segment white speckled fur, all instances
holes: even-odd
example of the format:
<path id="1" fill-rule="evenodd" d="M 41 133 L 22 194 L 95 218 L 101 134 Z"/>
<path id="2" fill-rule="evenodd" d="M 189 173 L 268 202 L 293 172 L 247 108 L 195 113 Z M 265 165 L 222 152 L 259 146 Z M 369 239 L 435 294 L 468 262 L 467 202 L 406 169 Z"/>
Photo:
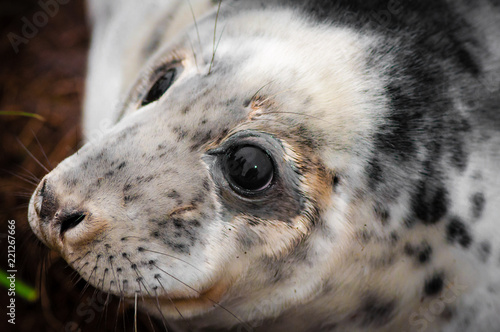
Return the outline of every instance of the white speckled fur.
<path id="1" fill-rule="evenodd" d="M 452 83 L 435 92 L 453 101 L 453 112 L 442 116 L 451 127 L 456 113 L 471 123 L 470 139 L 462 145 L 468 160 L 464 169 L 453 164 L 454 149 L 443 144 L 442 159 L 432 161 L 430 171 L 425 162 L 432 152 L 418 126 L 415 154 L 408 160 L 382 150 L 377 140 L 381 132 L 394 130 L 389 119 L 393 111 L 388 86 L 397 82 L 414 92 L 404 71 L 391 71 L 407 64 L 398 58 L 415 51 L 406 45 L 418 37 L 386 35 L 347 24 L 328 23 L 279 3 L 252 6 L 259 1 L 223 2 L 215 35 L 217 48 L 212 62 L 217 3 L 206 0 L 191 1 L 129 0 L 89 0 L 89 13 L 93 28 L 83 126 L 87 145 L 48 174 L 33 196 L 29 212 L 32 229 L 47 245 L 58 251 L 91 285 L 132 299 L 136 291 L 146 298 L 153 293 L 162 300 L 161 316 L 154 298 L 139 305 L 156 317 L 166 316 L 170 327 L 181 330 L 222 329 L 272 331 L 500 331 L 500 284 L 499 253 L 500 141 L 498 115 L 490 121 L 491 129 L 481 126 L 489 120 L 477 112 L 488 97 L 495 101 L 496 82 L 473 103 L 462 95 L 483 89 L 464 72 L 456 72 L 451 56 L 440 64 Z M 295 194 L 281 198 L 288 215 L 271 199 L 257 203 L 274 207 L 277 213 L 236 207 L 217 174 L 217 162 L 207 157 L 205 152 L 246 131 L 256 132 L 272 141 L 284 173 L 289 167 Z M 54 190 L 60 211 L 70 207 L 90 212 L 84 221 L 61 236 L 58 223 L 42 222 L 42 188 L 46 184 Z M 152 83 L 149 78 L 155 69 L 175 58 L 182 62 L 183 70 L 170 89 L 158 100 L 140 108 L 140 101 Z M 417 220 L 414 213 L 417 196 L 415 189 L 422 179 L 444 186 L 447 194 L 439 196 L 440 187 L 429 191 L 433 195 L 445 201 L 445 212 L 434 221 Z M 484 38 L 491 40 L 490 57 L 481 58 L 481 65 L 492 69 L 481 78 L 498 77 L 499 40 L 490 30 Z M 202 186 L 204 198 L 179 215 L 185 224 L 196 221 L 200 225 L 178 230 L 171 225 L 183 200 L 195 202 Z M 425 265 L 409 253 L 408 244 L 417 248 L 424 242 L 432 248 L 432 258 Z M 474 241 L 461 247 L 456 243 L 466 235 L 450 227 L 454 217 L 458 218 Z M 369 165 L 377 159 L 382 169 L 382 185 L 373 185 Z M 424 283 L 434 275 L 443 283 L 436 294 L 425 294 Z M 471 210 L 470 196 L 481 192 L 484 200 L 479 217 Z M 213 293 L 222 307 L 196 293 L 211 290 L 215 285 L 221 288 Z M 184 241 L 179 252 L 168 240 L 177 230 Z M 484 240 L 490 245 L 486 263 L 477 258 Z M 169 303 L 170 296 L 185 301 L 177 305 L 184 321 Z M 481 1 L 483 7 L 471 13 L 468 20 L 485 12 L 487 1 Z M 166 159 L 155 158 L 165 146 L 169 149 Z M 188 303 L 188 298 L 206 302 L 202 307 Z M 386 216 L 376 209 L 382 204 L 387 210 Z M 297 215 L 292 210 L 297 204 L 303 207 Z M 477 22 L 476 29 L 491 29 Z M 439 175 L 425 177 L 437 168 Z M 115 166 L 125 162 L 121 173 Z M 314 140 L 312 147 L 303 142 Z"/>

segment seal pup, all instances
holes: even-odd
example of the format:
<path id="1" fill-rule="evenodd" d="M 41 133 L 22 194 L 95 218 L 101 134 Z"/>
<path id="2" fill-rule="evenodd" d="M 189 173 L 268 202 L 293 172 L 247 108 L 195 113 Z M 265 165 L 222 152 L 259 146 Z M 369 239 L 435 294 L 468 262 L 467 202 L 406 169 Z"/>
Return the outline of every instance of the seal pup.
<path id="1" fill-rule="evenodd" d="M 174 330 L 337 331 L 496 331 L 500 325 L 499 216 L 500 72 L 500 10 L 498 1 L 347 1 L 157 1 L 88 1 L 93 30 L 84 118 L 87 144 L 45 176 L 31 198 L 28 217 L 34 233 L 96 288 L 138 302 L 142 309 L 168 322 Z"/>

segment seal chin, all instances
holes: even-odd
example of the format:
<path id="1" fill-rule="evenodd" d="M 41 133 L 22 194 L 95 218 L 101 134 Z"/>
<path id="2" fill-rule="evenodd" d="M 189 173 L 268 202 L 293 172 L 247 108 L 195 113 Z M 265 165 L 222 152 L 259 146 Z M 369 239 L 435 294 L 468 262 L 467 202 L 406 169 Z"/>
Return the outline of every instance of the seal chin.
<path id="1" fill-rule="evenodd" d="M 229 287 L 229 282 L 219 281 L 210 287 L 201 292 L 197 292 L 195 296 L 177 294 L 173 295 L 167 294 L 159 294 L 158 299 L 149 297 L 140 300 L 147 309 L 153 312 L 158 312 L 158 306 L 159 306 L 164 316 L 174 318 L 186 318 L 200 315 L 221 306 L 220 302 L 227 291 Z"/>

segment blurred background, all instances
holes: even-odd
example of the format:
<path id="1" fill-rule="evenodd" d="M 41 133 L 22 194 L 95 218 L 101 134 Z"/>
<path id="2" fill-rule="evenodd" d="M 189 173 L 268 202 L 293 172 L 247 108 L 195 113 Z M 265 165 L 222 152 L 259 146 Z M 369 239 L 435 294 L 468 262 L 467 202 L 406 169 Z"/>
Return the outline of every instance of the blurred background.
<path id="1" fill-rule="evenodd" d="M 15 294 L 15 325 L 8 323 L 9 299 L 7 286 L 0 284 L 0 331 L 94 331 L 134 331 L 134 309 L 126 306 L 117 299 L 98 292 L 81 280 L 67 264 L 54 253 L 47 250 L 36 240 L 27 223 L 27 209 L 29 198 L 37 183 L 47 172 L 81 146 L 81 128 L 79 124 L 89 39 L 89 30 L 85 17 L 85 5 L 83 0 L 0 0 L 0 223 L 0 269 L 5 272 L 8 268 L 8 251 L 7 234 L 8 220 L 15 220 L 16 228 L 15 240 L 16 280 L 27 285 L 27 295 Z M 147 315 L 139 314 L 137 318 L 137 331 L 164 331 L 163 325 L 153 322 Z M 36 295 L 30 292 L 30 288 L 36 289 Z"/>

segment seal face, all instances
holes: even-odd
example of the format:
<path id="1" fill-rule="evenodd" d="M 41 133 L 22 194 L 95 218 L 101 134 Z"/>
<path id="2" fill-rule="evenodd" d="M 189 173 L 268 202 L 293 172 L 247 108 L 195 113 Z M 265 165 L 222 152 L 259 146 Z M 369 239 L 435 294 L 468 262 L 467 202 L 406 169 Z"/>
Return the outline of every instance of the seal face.
<path id="1" fill-rule="evenodd" d="M 94 37 L 91 51 L 84 121 L 87 143 L 45 176 L 31 198 L 28 217 L 33 231 L 47 246 L 59 252 L 82 277 L 99 289 L 131 300 L 139 294 L 141 308 L 183 330 L 333 331 L 492 331 L 498 328 L 500 307 L 499 223 L 500 106 L 500 10 L 496 1 L 426 1 L 415 2 L 377 1 L 229 1 L 220 3 L 209 1 L 108 1 L 89 1 Z"/>

